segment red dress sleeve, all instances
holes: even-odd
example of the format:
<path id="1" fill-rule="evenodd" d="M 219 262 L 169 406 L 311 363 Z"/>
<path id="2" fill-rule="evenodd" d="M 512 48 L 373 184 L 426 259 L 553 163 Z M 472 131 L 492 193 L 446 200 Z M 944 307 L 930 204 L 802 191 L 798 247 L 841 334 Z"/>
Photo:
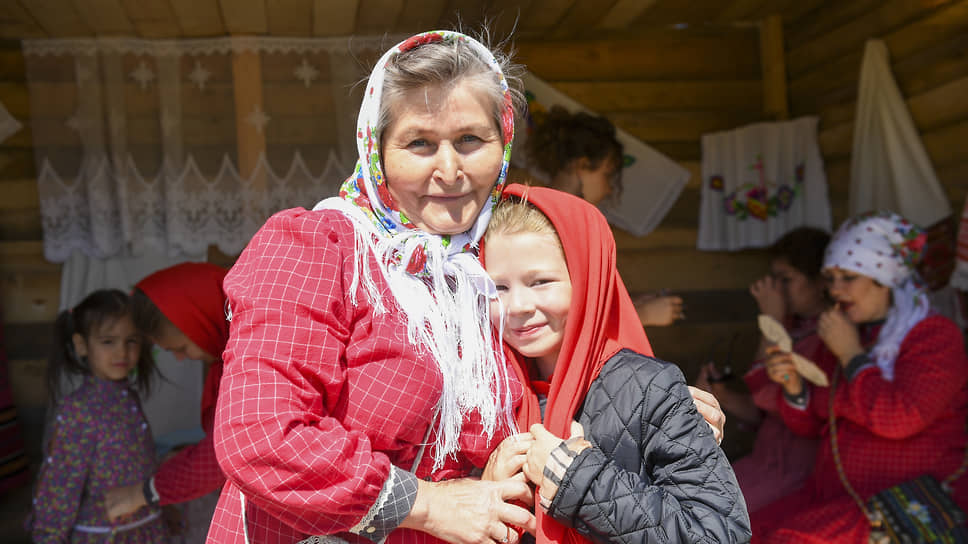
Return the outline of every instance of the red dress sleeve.
<path id="1" fill-rule="evenodd" d="M 201 419 L 205 436 L 200 442 L 182 449 L 160 465 L 154 476 L 154 483 L 162 505 L 189 501 L 221 488 L 225 481 L 225 477 L 216 457 L 213 441 L 213 430 L 217 395 L 222 371 L 222 362 L 218 360 L 212 364 L 207 373 L 204 388 Z"/>
<path id="2" fill-rule="evenodd" d="M 902 342 L 894 366 L 894 379 L 889 381 L 884 378 L 879 368 L 874 365 L 862 370 L 844 387 L 838 387 L 838 415 L 865 427 L 882 438 L 905 439 L 920 433 L 951 407 L 953 401 L 964 385 L 968 374 L 968 362 L 961 333 L 953 322 L 939 314 L 924 319 L 912 328 Z"/>

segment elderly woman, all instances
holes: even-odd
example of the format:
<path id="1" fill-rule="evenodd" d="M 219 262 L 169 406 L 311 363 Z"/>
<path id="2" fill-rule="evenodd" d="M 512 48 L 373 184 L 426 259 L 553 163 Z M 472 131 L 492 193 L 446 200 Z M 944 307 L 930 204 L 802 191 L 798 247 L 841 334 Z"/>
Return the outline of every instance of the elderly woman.
<path id="1" fill-rule="evenodd" d="M 522 394 L 492 334 L 487 302 L 495 290 L 474 253 L 506 176 L 513 135 L 513 106 L 519 94 L 510 91 L 499 59 L 480 43 L 456 32 L 438 31 L 417 35 L 392 48 L 377 63 L 366 87 L 357 130 L 359 163 L 337 198 L 324 200 L 312 211 L 290 209 L 273 216 L 256 235 L 224 282 L 232 322 L 216 416 L 215 449 L 228 480 L 209 533 L 210 543 L 322 541 L 330 537 L 361 542 L 516 542 L 518 537 L 511 525 L 533 529 L 534 517 L 514 500 L 531 503 L 531 491 L 523 481 L 488 482 L 467 478 L 475 468 L 483 467 L 492 448 L 513 430 L 513 408 Z"/>
<path id="2" fill-rule="evenodd" d="M 777 353 L 767 363 L 770 378 L 782 386 L 781 414 L 788 425 L 799 434 L 822 437 L 814 470 L 803 488 L 753 514 L 754 541 L 792 543 L 867 542 L 870 531 L 868 520 L 837 474 L 839 464 L 847 481 L 863 501 L 885 488 L 927 473 L 940 481 L 955 474 L 966 452 L 965 420 L 968 415 L 968 362 L 961 333 L 952 321 L 932 312 L 914 267 L 925 239 L 922 231 L 895 214 L 883 212 L 850 219 L 836 233 L 826 251 L 823 270 L 835 308 L 821 314 L 817 330 L 826 347 L 818 356 L 818 364 L 832 364 L 835 371 L 832 388 L 812 387 L 798 375 L 788 357 Z M 964 509 L 968 504 L 968 480 L 961 478 L 954 481 L 954 500 Z M 835 414 L 837 450 L 831 445 L 830 410 Z"/>

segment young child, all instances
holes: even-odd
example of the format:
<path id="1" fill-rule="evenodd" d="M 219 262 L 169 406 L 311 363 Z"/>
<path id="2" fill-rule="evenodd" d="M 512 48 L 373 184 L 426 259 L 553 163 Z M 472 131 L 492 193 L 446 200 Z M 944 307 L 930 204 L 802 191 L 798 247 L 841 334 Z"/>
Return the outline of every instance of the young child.
<path id="1" fill-rule="evenodd" d="M 689 542 L 748 542 L 750 525 L 742 495 L 727 460 L 694 405 L 680 369 L 655 359 L 615 264 L 615 243 L 605 219 L 593 206 L 576 197 L 551 189 L 513 185 L 505 189 L 506 200 L 495 208 L 484 242 L 484 265 L 497 286 L 498 300 L 492 303 L 492 318 L 511 348 L 519 378 L 526 386 L 517 426 L 532 431 L 507 438 L 493 453 L 483 476 L 490 479 L 520 478 L 522 473 L 537 486 L 537 542 Z"/>
<path id="2" fill-rule="evenodd" d="M 48 365 L 48 384 L 55 412 L 45 447 L 46 455 L 38 477 L 29 527 L 34 543 L 156 543 L 167 542 L 167 532 L 158 508 L 145 508 L 113 523 L 108 521 L 102 496 L 107 489 L 146 480 L 156 466 L 153 439 L 133 384 L 142 392 L 147 391 L 154 368 L 148 345 L 135 328 L 131 318 L 128 296 L 117 290 L 100 290 L 88 295 L 76 308 L 60 313 L 56 323 L 54 350 Z M 77 389 L 61 398 L 60 383 L 64 375 L 80 376 L 82 382 Z"/>

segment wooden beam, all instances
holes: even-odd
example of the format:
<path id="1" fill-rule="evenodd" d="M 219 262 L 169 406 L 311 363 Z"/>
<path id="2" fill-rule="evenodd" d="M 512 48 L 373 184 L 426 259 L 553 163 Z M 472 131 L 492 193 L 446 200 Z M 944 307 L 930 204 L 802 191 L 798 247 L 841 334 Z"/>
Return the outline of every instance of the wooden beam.
<path id="1" fill-rule="evenodd" d="M 12 0 L 7 0 L 9 1 L 0 3 L 0 38 L 7 39 L 38 38 L 47 37 L 47 33 L 44 30 L 32 16 L 19 2 Z"/>
<path id="2" fill-rule="evenodd" d="M 134 34 L 134 26 L 128 18 L 120 0 L 73 0 L 77 11 L 97 36 L 129 36 Z"/>
<path id="3" fill-rule="evenodd" d="M 255 170 L 259 156 L 266 151 L 266 126 L 268 114 L 264 110 L 261 74 L 261 57 L 257 52 L 245 51 L 234 54 L 232 59 L 238 160 L 239 173 L 246 178 Z"/>
<path id="4" fill-rule="evenodd" d="M 443 17 L 449 12 L 447 0 L 406 0 L 406 4 L 399 17 L 394 29 L 401 33 L 410 34 L 433 29 L 441 28 Z M 492 26 L 492 30 L 497 34 L 497 29 Z M 504 38 L 504 33 L 498 35 Z"/>
<path id="5" fill-rule="evenodd" d="M 181 30 L 170 3 L 166 0 L 122 0 L 123 6 L 128 18 L 134 26 L 139 36 L 150 39 L 155 38 L 175 39 L 181 36 Z"/>
<path id="6" fill-rule="evenodd" d="M 313 25 L 313 12 L 314 4 L 313 0 L 265 0 L 268 32 L 272 36 L 293 36 L 306 37 L 312 35 Z"/>
<path id="7" fill-rule="evenodd" d="M 782 18 L 778 15 L 771 15 L 763 20 L 760 24 L 760 42 L 761 64 L 763 87 L 763 111 L 770 118 L 781 120 L 789 118 L 789 110 L 787 93 Z"/>
<path id="8" fill-rule="evenodd" d="M 656 4 L 656 0 L 618 0 L 605 14 L 594 26 L 601 29 L 615 29 L 627 27 L 630 22 L 639 18 Z M 596 6 L 601 10 L 600 6 Z"/>
<path id="9" fill-rule="evenodd" d="M 705 252 L 690 248 L 686 249 L 654 250 L 618 253 L 617 258 L 617 265 L 621 275 L 630 291 L 644 291 L 666 288 L 676 291 L 682 291 L 701 286 L 705 289 L 729 289 L 746 287 L 756 279 L 762 276 L 767 269 L 768 260 L 764 251 L 748 250 L 733 252 Z M 659 267 L 656 263 L 663 263 Z"/>
<path id="10" fill-rule="evenodd" d="M 89 36 L 93 34 L 92 30 L 84 21 L 72 2 L 65 2 L 61 0 L 18 0 L 21 4 L 30 14 L 50 37 L 72 37 Z"/>
<path id="11" fill-rule="evenodd" d="M 575 0 L 534 0 L 523 15 L 519 23 L 519 28 L 525 32 L 540 32 L 553 29 L 558 22 L 563 18 L 575 2 Z"/>
<path id="12" fill-rule="evenodd" d="M 822 64 L 847 52 L 862 48 L 864 42 L 871 37 L 878 37 L 892 32 L 917 18 L 927 15 L 934 8 L 951 2 L 954 0 L 932 0 L 928 2 L 921 0 L 890 0 L 881 4 L 878 8 L 811 41 L 795 49 L 791 50 L 787 58 L 787 66 L 791 77 L 795 78 Z"/>
<path id="13" fill-rule="evenodd" d="M 737 110 L 749 112 L 759 112 L 762 108 L 762 82 L 758 80 L 737 80 L 703 81 L 675 80 L 671 81 L 626 81 L 622 82 L 606 81 L 549 81 L 552 86 L 597 113 L 617 112 L 704 111 Z"/>
<path id="14" fill-rule="evenodd" d="M 404 0 L 362 0 L 356 16 L 356 27 L 354 33 L 363 34 L 381 34 L 394 27 L 403 8 Z"/>
<path id="15" fill-rule="evenodd" d="M 335 2 L 328 0 L 314 0 L 313 17 L 313 36 L 348 36 L 354 33 L 356 26 L 359 0 L 350 0 Z"/>
<path id="16" fill-rule="evenodd" d="M 218 0 L 226 30 L 231 34 L 253 34 L 260 35 L 267 33 L 267 21 L 266 6 L 263 0 Z"/>
<path id="17" fill-rule="evenodd" d="M 625 81 L 665 79 L 689 80 L 756 79 L 760 77 L 757 34 L 752 31 L 734 31 L 720 35 L 706 35 L 688 32 L 658 30 L 636 39 L 577 41 L 531 41 L 518 43 L 518 61 L 528 66 L 529 70 L 547 81 L 576 81 L 599 80 Z"/>
<path id="18" fill-rule="evenodd" d="M 616 125 L 640 140 L 653 144 L 660 142 L 699 142 L 703 134 L 735 128 L 750 123 L 764 120 L 759 113 L 726 111 L 714 112 L 684 112 L 638 113 L 615 113 L 608 116 Z"/>
<path id="19" fill-rule="evenodd" d="M 786 37 L 787 47 L 791 49 L 797 48 L 812 40 L 817 39 L 835 29 L 873 10 L 884 2 L 882 0 L 853 0 L 845 2 L 829 2 L 821 9 L 808 14 L 797 20 L 796 24 L 789 24 L 786 29 Z"/>
<path id="20" fill-rule="evenodd" d="M 227 30 L 223 21 L 218 0 L 168 0 L 175 15 L 182 33 L 187 37 L 220 36 L 226 34 Z"/>

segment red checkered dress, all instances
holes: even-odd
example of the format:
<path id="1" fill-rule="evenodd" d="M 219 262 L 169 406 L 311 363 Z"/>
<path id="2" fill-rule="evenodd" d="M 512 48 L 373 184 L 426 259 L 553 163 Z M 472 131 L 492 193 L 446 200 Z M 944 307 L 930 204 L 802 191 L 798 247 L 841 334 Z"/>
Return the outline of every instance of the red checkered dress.
<path id="1" fill-rule="evenodd" d="M 349 540 L 362 540 L 345 532 L 359 522 L 373 506 L 389 476 L 391 464 L 409 470 L 434 416 L 442 378 L 431 356 L 408 342 L 406 324 L 399 310 L 377 314 L 359 289 L 355 301 L 348 291 L 354 276 L 354 232 L 351 222 L 338 212 L 294 209 L 277 213 L 255 236 L 223 283 L 232 311 L 230 339 L 224 354 L 225 366 L 216 416 L 215 450 L 228 479 L 209 532 L 208 542 L 221 544 L 243 542 L 240 489 L 245 494 L 248 540 L 254 543 L 295 542 L 309 535 L 336 534 Z M 460 441 L 460 454 L 448 458 L 443 469 L 430 473 L 434 452 L 428 447 L 416 472 L 417 477 L 439 479 L 463 476 L 486 462 L 488 453 L 508 432 L 503 430 L 487 441 L 478 423 L 466 421 Z M 437 540 L 424 533 L 401 529 L 391 532 L 386 542 L 428 542 Z M 389 290 L 371 255 L 369 265 L 377 287 L 389 297 Z"/>
<path id="2" fill-rule="evenodd" d="M 934 315 L 922 320 L 905 337 L 896 360 L 894 382 L 885 381 L 875 364 L 860 370 L 848 381 L 841 376 L 835 399 L 839 451 L 848 480 L 864 500 L 883 488 L 928 473 L 941 480 L 955 472 L 965 454 L 966 440 L 965 424 L 968 413 L 968 363 L 961 334 L 956 325 L 945 317 Z M 801 490 L 758 511 L 753 516 L 754 542 L 795 543 L 867 542 L 868 525 L 856 503 L 849 497 L 838 477 L 833 458 L 827 421 L 829 389 L 813 387 L 806 410 L 799 410 L 781 400 L 781 412 L 788 425 L 798 433 L 822 437 L 814 471 Z M 964 476 L 954 483 L 955 499 L 962 508 L 968 507 L 968 477 Z M 833 354 L 825 349 L 821 357 L 834 358 Z"/>
<path id="3" fill-rule="evenodd" d="M 201 410 L 201 421 L 205 436 L 200 442 L 182 449 L 172 457 L 160 465 L 154 476 L 154 483 L 162 505 L 186 502 L 213 492 L 224 484 L 225 478 L 216 458 L 213 442 L 213 432 L 216 403 L 220 379 L 222 374 L 222 361 L 217 359 L 209 368 L 204 386 Z"/>

